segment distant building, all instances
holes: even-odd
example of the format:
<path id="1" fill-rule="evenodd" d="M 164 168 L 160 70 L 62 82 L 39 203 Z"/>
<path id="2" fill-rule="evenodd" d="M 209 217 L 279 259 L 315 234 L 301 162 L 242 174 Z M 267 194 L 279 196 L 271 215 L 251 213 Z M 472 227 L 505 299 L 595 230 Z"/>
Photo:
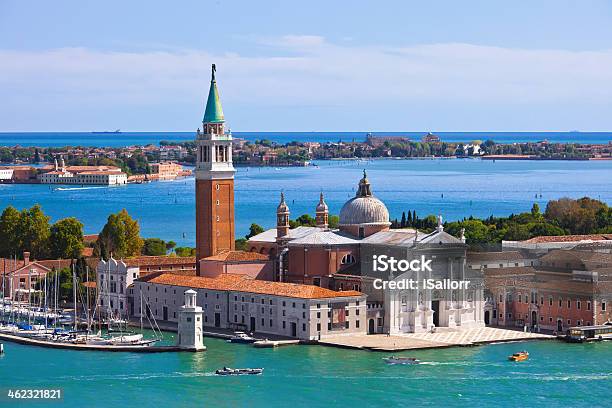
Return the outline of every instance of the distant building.
<path id="1" fill-rule="evenodd" d="M 439 143 L 441 142 L 440 138 L 436 135 L 430 132 L 427 135 L 423 136 L 422 141 L 424 143 Z"/>
<path id="2" fill-rule="evenodd" d="M 175 179 L 181 175 L 183 175 L 183 168 L 180 164 L 173 162 L 162 162 L 160 163 L 154 163 L 150 165 L 151 169 L 151 173 L 148 178 L 152 179 L 161 180 L 171 180 Z"/>
<path id="3" fill-rule="evenodd" d="M 38 183 L 37 177 L 38 169 L 34 167 L 28 166 L 4 166 L 0 168 L 0 183 Z"/>
<path id="4" fill-rule="evenodd" d="M 63 184 L 86 185 L 122 185 L 127 184 L 127 174 L 121 171 L 118 167 L 108 166 L 66 166 L 63 158 L 61 158 L 61 165 L 58 165 L 57 158 L 51 171 L 46 171 L 48 167 L 43 168 L 43 172 L 38 175 L 39 182 L 43 184 Z"/>
<path id="5" fill-rule="evenodd" d="M 366 334 L 366 308 L 365 295 L 355 291 L 338 292 L 314 286 L 256 280 L 243 275 L 225 274 L 215 278 L 156 273 L 135 281 L 130 291 L 130 315 L 138 318 L 141 314 L 151 316 L 161 323 L 176 325 L 185 291 L 191 288 L 197 292 L 197 305 L 202 307 L 205 327 L 240 330 L 307 340 L 314 340 L 340 334 Z"/>
<path id="6" fill-rule="evenodd" d="M 369 133 L 366 137 L 366 143 L 374 147 L 378 147 L 383 146 L 386 142 L 393 143 L 408 143 L 412 140 L 410 138 L 403 136 L 375 136 Z"/>

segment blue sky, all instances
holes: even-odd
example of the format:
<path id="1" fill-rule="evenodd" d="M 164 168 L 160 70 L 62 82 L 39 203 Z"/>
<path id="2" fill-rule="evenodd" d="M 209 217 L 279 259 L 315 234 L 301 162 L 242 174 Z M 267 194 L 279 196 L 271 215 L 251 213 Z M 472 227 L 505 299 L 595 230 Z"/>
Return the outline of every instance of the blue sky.
<path id="1" fill-rule="evenodd" d="M 120 128 L 129 131 L 191 131 L 199 126 L 208 87 L 210 63 L 215 62 L 225 115 L 234 131 L 504 131 L 557 130 L 612 131 L 612 2 L 608 1 L 349 1 L 145 1 L 0 1 L 0 131 L 83 131 Z"/>

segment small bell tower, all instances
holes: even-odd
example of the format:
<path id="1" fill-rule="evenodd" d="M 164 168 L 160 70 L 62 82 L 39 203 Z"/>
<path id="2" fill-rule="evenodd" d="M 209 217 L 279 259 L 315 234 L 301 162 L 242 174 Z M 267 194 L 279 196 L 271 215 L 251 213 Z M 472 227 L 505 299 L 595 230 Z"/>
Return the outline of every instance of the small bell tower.
<path id="1" fill-rule="evenodd" d="M 329 219 L 329 210 L 327 205 L 324 200 L 323 191 L 320 194 L 320 200 L 317 205 L 315 215 L 316 227 L 327 229 L 329 224 L 328 217 Z"/>
<path id="2" fill-rule="evenodd" d="M 289 231 L 289 216 L 290 214 L 289 209 L 285 201 L 284 193 L 281 192 L 280 202 L 277 208 L 277 240 L 287 235 Z"/>

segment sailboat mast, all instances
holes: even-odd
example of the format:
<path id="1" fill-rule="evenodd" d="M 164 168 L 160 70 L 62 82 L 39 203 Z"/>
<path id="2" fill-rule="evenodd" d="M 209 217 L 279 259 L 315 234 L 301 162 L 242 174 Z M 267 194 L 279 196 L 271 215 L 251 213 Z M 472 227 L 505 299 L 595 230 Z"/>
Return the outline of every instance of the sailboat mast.
<path id="1" fill-rule="evenodd" d="M 90 312 L 89 285 L 89 269 L 87 264 L 86 267 L 86 280 L 87 284 L 86 289 L 86 310 L 87 328 L 88 333 L 90 329 Z"/>
<path id="2" fill-rule="evenodd" d="M 73 289 L 74 309 L 74 330 L 76 331 L 78 327 L 77 324 L 77 305 L 76 284 L 76 274 L 75 270 L 74 263 L 72 265 Z"/>
<path id="3" fill-rule="evenodd" d="M 28 325 L 32 324 L 31 323 L 31 268 L 28 268 L 28 307 L 27 311 L 28 317 Z"/>
<path id="4" fill-rule="evenodd" d="M 47 299 L 47 274 L 45 274 L 44 285 L 45 289 L 44 290 L 44 303 L 45 323 L 45 330 L 47 329 L 48 323 L 48 318 Z"/>

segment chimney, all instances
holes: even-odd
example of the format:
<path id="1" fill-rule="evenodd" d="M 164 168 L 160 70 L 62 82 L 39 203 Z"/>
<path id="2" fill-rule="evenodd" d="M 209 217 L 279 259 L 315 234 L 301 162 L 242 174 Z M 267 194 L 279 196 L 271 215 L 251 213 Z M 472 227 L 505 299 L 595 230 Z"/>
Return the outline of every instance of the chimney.
<path id="1" fill-rule="evenodd" d="M 23 255 L 24 261 L 24 265 L 28 265 L 30 262 L 30 252 L 26 251 L 24 251 Z"/>

